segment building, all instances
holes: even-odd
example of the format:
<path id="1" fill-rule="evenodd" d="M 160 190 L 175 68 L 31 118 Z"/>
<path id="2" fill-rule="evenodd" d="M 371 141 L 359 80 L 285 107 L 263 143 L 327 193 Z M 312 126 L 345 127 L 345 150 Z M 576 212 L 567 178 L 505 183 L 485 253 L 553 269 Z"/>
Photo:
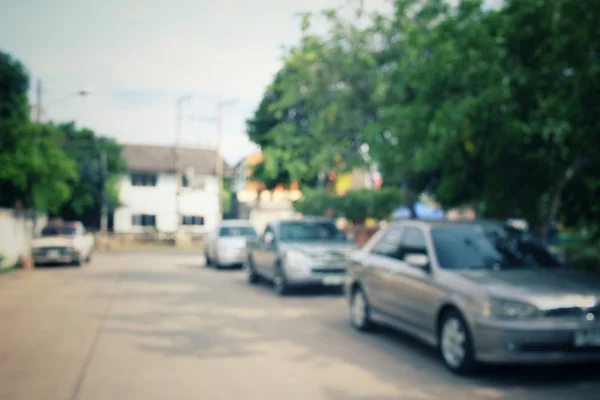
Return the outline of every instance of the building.
<path id="1" fill-rule="evenodd" d="M 258 153 L 247 156 L 235 166 L 233 174 L 232 186 L 232 190 L 235 195 L 236 203 L 236 218 L 247 219 L 251 222 L 257 231 L 261 232 L 267 224 L 269 220 L 280 218 L 291 218 L 298 214 L 294 212 L 293 205 L 293 201 L 301 198 L 301 193 L 298 189 L 297 183 L 293 183 L 287 187 L 282 184 L 278 185 L 273 191 L 265 190 L 264 184 L 252 180 L 252 168 L 263 160 L 263 153 Z"/>
<path id="2" fill-rule="evenodd" d="M 341 174 L 337 174 L 333 177 L 335 181 L 335 190 L 338 195 L 343 195 L 348 191 L 354 189 L 377 189 L 381 187 L 383 182 L 379 172 L 374 166 L 369 169 L 359 167 L 355 167 L 349 172 Z"/>
<path id="3" fill-rule="evenodd" d="M 177 150 L 173 147 L 166 147 L 142 145 L 124 145 L 122 153 L 128 165 L 129 174 L 121 178 L 119 185 L 119 194 L 121 205 L 114 213 L 114 232 L 119 233 L 133 233 L 156 232 L 160 234 L 172 234 L 179 230 L 194 233 L 203 233 L 211 229 L 217 224 L 219 208 L 218 180 L 215 173 L 216 159 L 216 151 L 196 148 L 181 148 Z M 180 186 L 177 181 L 177 167 L 179 163 L 182 173 Z M 231 174 L 231 168 L 223 160 L 225 174 Z"/>

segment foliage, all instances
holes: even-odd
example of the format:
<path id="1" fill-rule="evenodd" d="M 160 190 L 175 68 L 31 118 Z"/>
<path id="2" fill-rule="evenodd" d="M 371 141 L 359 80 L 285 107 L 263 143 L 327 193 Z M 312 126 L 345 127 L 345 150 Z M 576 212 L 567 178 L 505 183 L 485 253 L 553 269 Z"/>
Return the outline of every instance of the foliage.
<path id="1" fill-rule="evenodd" d="M 307 215 L 326 215 L 328 210 L 331 210 L 333 216 L 346 218 L 351 222 L 359 224 L 364 223 L 366 219 L 370 217 L 382 220 L 388 218 L 392 212 L 400 206 L 403 202 L 403 196 L 400 190 L 392 188 L 373 190 L 367 189 L 351 190 L 341 197 L 327 190 L 320 189 L 314 190 L 306 190 L 303 194 L 303 198 L 293 203 L 295 210 Z"/>
<path id="2" fill-rule="evenodd" d="M 126 171 L 126 165 L 120 154 L 121 148 L 114 140 L 98 136 L 92 130 L 76 128 L 74 123 L 56 125 L 31 123 L 29 116 L 30 108 L 27 101 L 27 93 L 29 86 L 29 78 L 23 66 L 7 54 L 0 52 L 0 206 L 13 207 L 19 204 L 68 219 L 79 219 L 89 226 L 98 223 L 102 196 L 102 184 L 104 180 L 101 174 L 100 156 L 103 151 L 107 156 L 107 167 L 106 184 L 109 212 L 118 205 L 117 183 L 120 175 Z"/>
<path id="3" fill-rule="evenodd" d="M 49 125 L 33 124 L 29 122 L 29 109 L 27 101 L 27 93 L 29 86 L 29 78 L 22 64 L 5 53 L 0 52 L 0 206 L 13 207 L 19 204 L 26 207 L 34 207 L 44 210 L 56 210 L 71 194 L 70 185 L 78 179 L 74 164 L 60 147 L 59 143 L 65 138 L 62 133 Z"/>
<path id="4" fill-rule="evenodd" d="M 222 214 L 224 217 L 229 216 L 233 210 L 234 206 L 234 194 L 232 191 L 233 178 L 229 177 L 224 177 L 222 185 L 223 190 L 222 205 L 221 204 L 222 210 Z"/>
<path id="5" fill-rule="evenodd" d="M 331 10 L 324 12 L 331 30 L 320 36 L 310 33 L 310 21 L 318 16 L 308 14 L 303 20 L 301 42 L 287 53 L 283 66 L 249 125 L 252 139 L 267 153 L 264 170 L 270 179 L 281 179 L 281 171 L 288 171 L 292 179 L 372 161 L 380 167 L 386 187 L 402 187 L 409 206 L 420 192 L 430 192 L 445 207 L 477 203 L 483 215 L 491 218 L 524 217 L 541 233 L 546 234 L 551 221 L 558 218 L 596 229 L 600 210 L 595 203 L 600 187 L 597 176 L 600 169 L 600 125 L 595 108 L 600 90 L 600 33 L 594 16 L 600 14 L 600 3 L 588 0 L 507 0 L 497 9 L 486 8 L 481 0 L 461 0 L 455 6 L 444 0 L 394 0 L 394 13 L 368 15 L 358 8 L 359 20 L 350 23 Z M 368 149 L 368 157 L 356 157 L 361 146 Z M 355 193 L 357 205 L 365 203 Z"/>
<path id="6" fill-rule="evenodd" d="M 113 211 L 119 206 L 118 183 L 120 178 L 127 170 L 126 162 L 121 155 L 121 147 L 115 140 L 100 136 L 88 128 L 77 128 L 74 122 L 68 122 L 57 126 L 66 136 L 64 147 L 69 156 L 76 162 L 80 180 L 71 188 L 76 195 L 70 197 L 56 214 L 67 220 L 81 220 L 87 226 L 98 226 L 102 200 L 103 185 L 106 184 L 107 205 L 109 213 Z M 103 151 L 106 155 L 106 176 L 103 176 L 101 158 Z"/>

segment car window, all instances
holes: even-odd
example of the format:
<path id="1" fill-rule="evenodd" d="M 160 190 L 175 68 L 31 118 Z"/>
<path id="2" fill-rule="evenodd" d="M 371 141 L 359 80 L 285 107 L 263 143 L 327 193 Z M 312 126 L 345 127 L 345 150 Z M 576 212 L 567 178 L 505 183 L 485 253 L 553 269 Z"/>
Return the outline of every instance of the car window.
<path id="1" fill-rule="evenodd" d="M 59 236 L 61 235 L 72 236 L 76 234 L 76 230 L 74 227 L 62 226 L 47 226 L 43 228 L 41 232 L 41 236 Z"/>
<path id="2" fill-rule="evenodd" d="M 381 236 L 373 246 L 371 249 L 371 253 L 379 255 L 393 258 L 397 258 L 398 252 L 400 245 L 402 233 L 402 228 L 391 228 Z"/>
<path id="3" fill-rule="evenodd" d="M 261 239 L 264 243 L 265 236 L 268 232 L 269 233 L 273 234 L 273 238 L 274 236 L 275 238 L 274 231 L 271 225 L 268 225 L 263 233 L 261 237 Z"/>
<path id="4" fill-rule="evenodd" d="M 486 226 L 473 224 L 471 225 L 456 225 L 433 228 L 431 233 L 434 248 L 441 268 L 454 269 L 491 268 L 489 267 L 506 268 L 549 267 L 561 265 L 559 261 L 538 241 L 529 233 L 502 226 Z"/>
<path id="5" fill-rule="evenodd" d="M 282 222 L 280 225 L 280 239 L 283 241 L 314 241 L 325 240 L 329 241 L 334 240 L 339 241 L 343 241 L 347 240 L 346 235 L 336 227 L 334 223 L 326 221 L 293 221 L 288 222 Z"/>
<path id="6" fill-rule="evenodd" d="M 219 230 L 219 237 L 232 237 L 251 236 L 255 236 L 256 232 L 253 227 L 247 226 L 230 226 L 226 227 L 221 227 Z"/>
<path id="7" fill-rule="evenodd" d="M 400 251 L 398 257 L 399 259 L 403 260 L 406 254 L 418 254 L 427 255 L 427 248 L 425 236 L 422 230 L 416 228 L 410 227 L 412 228 L 406 228 L 402 237 Z"/>

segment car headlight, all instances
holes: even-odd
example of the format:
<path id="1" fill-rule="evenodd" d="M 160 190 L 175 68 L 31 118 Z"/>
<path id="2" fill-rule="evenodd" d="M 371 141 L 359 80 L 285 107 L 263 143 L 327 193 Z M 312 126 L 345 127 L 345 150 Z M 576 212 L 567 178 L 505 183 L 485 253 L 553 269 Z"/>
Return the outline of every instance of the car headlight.
<path id="1" fill-rule="evenodd" d="M 312 266 L 314 264 L 314 260 L 305 253 L 299 250 L 291 250 L 286 253 L 286 266 L 293 268 L 303 268 Z"/>
<path id="2" fill-rule="evenodd" d="M 538 317 L 540 313 L 538 308 L 528 303 L 519 301 L 504 299 L 490 299 L 485 303 L 483 312 L 484 316 L 505 319 L 532 319 Z"/>

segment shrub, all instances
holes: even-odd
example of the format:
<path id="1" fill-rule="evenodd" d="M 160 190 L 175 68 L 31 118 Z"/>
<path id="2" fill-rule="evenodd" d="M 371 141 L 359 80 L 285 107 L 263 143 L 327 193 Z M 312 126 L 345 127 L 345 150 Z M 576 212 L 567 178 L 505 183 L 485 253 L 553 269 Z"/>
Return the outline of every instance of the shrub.
<path id="1" fill-rule="evenodd" d="M 376 190 L 366 189 L 351 190 L 343 196 L 339 196 L 332 192 L 325 190 L 308 190 L 304 192 L 301 200 L 294 202 L 294 206 L 295 210 L 307 215 L 325 215 L 328 209 L 332 210 L 334 216 L 346 218 L 356 224 L 363 224 L 367 218 L 387 219 L 393 211 L 403 204 L 403 196 L 400 190 L 392 188 L 385 188 Z"/>

